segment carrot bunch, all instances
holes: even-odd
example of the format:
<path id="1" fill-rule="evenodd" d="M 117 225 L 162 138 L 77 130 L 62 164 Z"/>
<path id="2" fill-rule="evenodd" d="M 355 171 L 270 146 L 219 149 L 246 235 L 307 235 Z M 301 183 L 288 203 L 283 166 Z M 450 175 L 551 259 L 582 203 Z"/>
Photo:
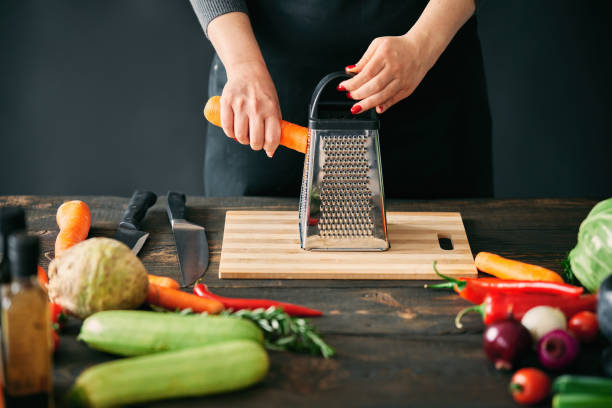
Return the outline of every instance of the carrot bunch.
<path id="1" fill-rule="evenodd" d="M 57 210 L 56 220 L 60 230 L 55 243 L 55 257 L 59 257 L 65 250 L 87 238 L 91 224 L 91 214 L 87 204 L 79 200 L 74 200 L 63 203 Z"/>

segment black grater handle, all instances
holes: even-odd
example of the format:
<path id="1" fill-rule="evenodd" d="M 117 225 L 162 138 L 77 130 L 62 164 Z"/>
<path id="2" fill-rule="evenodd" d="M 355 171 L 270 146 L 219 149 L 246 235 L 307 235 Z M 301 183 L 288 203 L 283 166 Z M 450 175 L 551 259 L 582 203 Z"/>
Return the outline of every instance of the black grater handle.
<path id="1" fill-rule="evenodd" d="M 340 78 L 351 78 L 353 75 L 348 74 L 343 71 L 338 71 L 329 74 L 322 78 L 316 86 L 311 99 L 309 117 L 312 121 L 318 119 L 318 105 L 324 90 L 331 82 Z"/>

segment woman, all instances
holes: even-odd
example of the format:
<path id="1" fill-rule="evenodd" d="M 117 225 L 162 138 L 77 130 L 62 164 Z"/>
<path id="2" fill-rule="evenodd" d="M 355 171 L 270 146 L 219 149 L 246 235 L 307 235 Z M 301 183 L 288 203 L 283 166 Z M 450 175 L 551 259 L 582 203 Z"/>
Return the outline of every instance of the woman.
<path id="1" fill-rule="evenodd" d="M 482 61 L 476 25 L 474 0 L 327 1 L 315 0 L 286 1 L 190 0 L 205 32 L 216 50 L 210 75 L 209 95 L 221 95 L 221 118 L 223 130 L 209 125 L 204 166 L 205 194 L 211 196 L 265 195 L 284 196 L 299 196 L 304 156 L 285 148 L 277 149 L 280 135 L 279 118 L 306 126 L 308 104 L 314 87 L 324 75 L 344 68 L 355 76 L 339 84 L 338 90 L 354 101 L 351 111 L 354 115 L 373 108 L 381 115 L 380 141 L 386 197 L 411 198 L 460 197 L 492 196 L 491 145 L 490 119 Z M 223 132 L 240 143 L 235 143 L 222 137 Z"/>

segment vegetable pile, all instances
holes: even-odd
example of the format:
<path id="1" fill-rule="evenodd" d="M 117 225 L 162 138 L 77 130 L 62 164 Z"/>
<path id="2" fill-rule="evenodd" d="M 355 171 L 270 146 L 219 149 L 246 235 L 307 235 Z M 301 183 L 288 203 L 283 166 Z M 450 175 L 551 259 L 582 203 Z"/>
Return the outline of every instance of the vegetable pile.
<path id="1" fill-rule="evenodd" d="M 512 378 L 508 391 L 518 404 L 536 404 L 549 397 L 551 389 L 549 374 L 557 375 L 570 368 L 580 356 L 580 349 L 598 340 L 600 332 L 612 342 L 612 198 L 597 204 L 581 224 L 576 247 L 569 253 L 567 264 L 575 277 L 584 287 L 565 283 L 559 274 L 549 269 L 508 259 L 486 252 L 477 253 L 475 264 L 479 270 L 497 277 L 455 279 L 439 273 L 434 262 L 433 269 L 445 282 L 427 286 L 434 289 L 452 289 L 462 298 L 473 304 L 458 313 L 455 321 L 457 328 L 462 328 L 461 318 L 468 312 L 480 312 L 486 327 L 483 334 L 484 352 L 498 370 L 510 370 L 521 364 L 521 360 L 534 349 L 541 368 L 529 367 L 519 369 Z M 553 407 L 612 407 L 612 379 L 561 375 L 553 383 Z M 612 377 L 612 345 L 602 353 L 601 364 L 604 372 Z"/>
<path id="2" fill-rule="evenodd" d="M 55 246 L 55 257 L 49 265 L 49 274 L 39 266 L 38 281 L 50 297 L 50 317 L 54 328 L 51 339 L 57 348 L 60 331 L 68 314 L 84 320 L 78 338 L 92 348 L 125 358 L 88 368 L 77 379 L 65 401 L 71 406 L 118 406 L 176 397 L 200 396 L 241 389 L 261 381 L 268 371 L 269 359 L 265 349 L 290 351 L 330 357 L 335 351 L 323 341 L 312 324 L 299 316 L 322 316 L 321 311 L 288 303 L 265 299 L 239 299 L 215 295 L 203 284 L 196 285 L 193 294 L 182 291 L 174 279 L 148 274 L 139 258 L 125 245 L 113 239 L 100 237 L 87 239 L 91 223 L 91 212 L 83 201 L 72 201 L 60 205 L 57 214 L 57 222 L 60 229 Z M 148 308 L 153 310 L 129 310 Z"/>

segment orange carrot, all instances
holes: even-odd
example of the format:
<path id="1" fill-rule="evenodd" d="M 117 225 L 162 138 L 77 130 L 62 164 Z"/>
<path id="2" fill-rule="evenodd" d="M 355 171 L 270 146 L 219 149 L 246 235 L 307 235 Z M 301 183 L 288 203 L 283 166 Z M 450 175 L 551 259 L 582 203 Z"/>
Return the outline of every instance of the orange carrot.
<path id="1" fill-rule="evenodd" d="M 280 144 L 286 147 L 302 153 L 306 153 L 307 142 L 308 138 L 308 129 L 304 127 L 282 120 L 281 121 L 281 129 Z M 204 109 L 204 115 L 209 122 L 217 126 L 221 126 L 220 111 L 220 96 L 213 96 L 207 102 Z"/>
<path id="2" fill-rule="evenodd" d="M 167 309 L 171 310 L 182 309 L 190 309 L 197 313 L 206 312 L 213 314 L 219 313 L 223 309 L 223 305 L 219 301 L 200 297 L 193 294 L 170 288 L 159 286 L 155 284 L 149 283 L 148 288 L 147 303 Z"/>
<path id="3" fill-rule="evenodd" d="M 158 276 L 149 274 L 148 279 L 149 283 L 168 288 L 175 289 L 179 289 L 180 287 L 179 283 L 175 280 L 171 278 L 163 276 Z"/>
<path id="4" fill-rule="evenodd" d="M 84 202 L 77 200 L 62 203 L 57 211 L 56 220 L 60 230 L 55 243 L 55 257 L 59 257 L 68 248 L 86 239 L 91 225 L 91 215 L 88 206 Z"/>
<path id="5" fill-rule="evenodd" d="M 38 281 L 40 286 L 43 290 L 47 291 L 48 280 L 48 276 L 45 270 L 39 264 L 37 273 Z"/>
<path id="6" fill-rule="evenodd" d="M 516 280 L 542 281 L 563 283 L 561 276 L 553 271 L 542 267 L 521 262 L 504 258 L 498 255 L 486 252 L 479 252 L 475 259 L 475 265 L 480 271 L 488 273 L 501 279 Z"/>

